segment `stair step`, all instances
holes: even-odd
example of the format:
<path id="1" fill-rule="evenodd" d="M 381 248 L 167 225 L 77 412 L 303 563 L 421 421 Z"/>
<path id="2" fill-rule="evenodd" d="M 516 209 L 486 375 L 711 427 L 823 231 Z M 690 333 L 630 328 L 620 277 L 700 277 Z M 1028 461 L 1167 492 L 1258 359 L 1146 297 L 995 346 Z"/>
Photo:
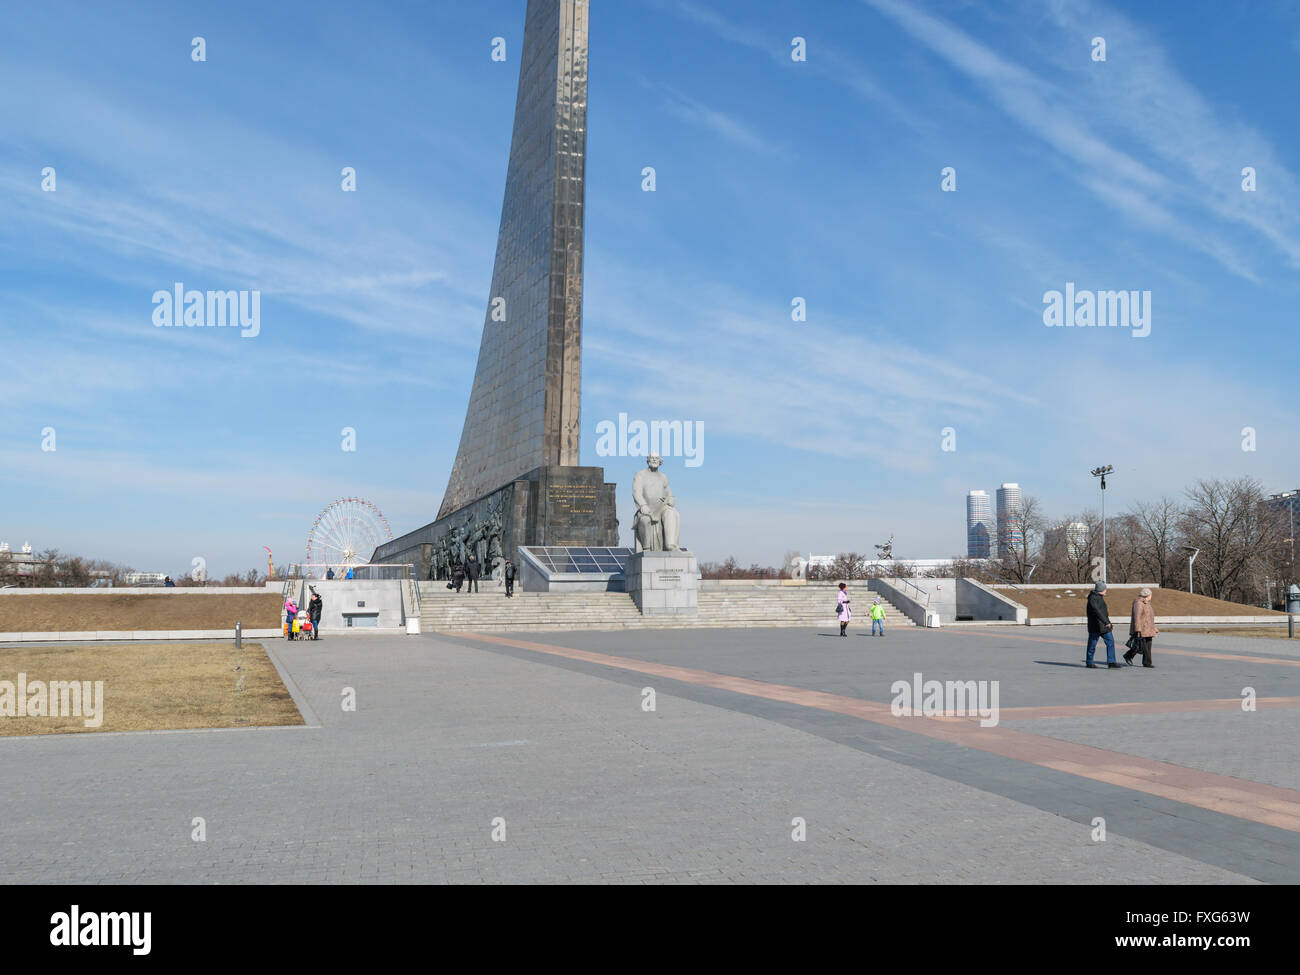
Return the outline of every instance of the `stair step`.
<path id="1" fill-rule="evenodd" d="M 699 615 L 687 617 L 643 617 L 628 594 L 613 592 L 565 593 L 516 592 L 509 601 L 500 587 L 485 588 L 476 593 L 454 593 L 439 586 L 421 591 L 420 614 L 423 627 L 432 630 L 462 629 L 480 631 L 651 628 L 707 628 L 764 626 L 811 627 L 834 626 L 837 621 L 833 609 L 835 590 L 830 587 L 730 587 L 725 591 L 711 590 L 698 593 Z M 915 627 L 915 623 L 882 596 L 891 626 Z"/>

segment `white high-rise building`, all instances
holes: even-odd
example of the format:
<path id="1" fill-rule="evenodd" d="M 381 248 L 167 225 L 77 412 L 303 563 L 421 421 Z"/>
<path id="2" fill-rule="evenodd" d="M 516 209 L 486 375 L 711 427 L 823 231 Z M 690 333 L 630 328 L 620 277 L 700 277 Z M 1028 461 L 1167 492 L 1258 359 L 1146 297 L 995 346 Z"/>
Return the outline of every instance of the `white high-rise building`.
<path id="1" fill-rule="evenodd" d="M 1050 549 L 1063 544 L 1066 548 L 1066 557 L 1072 561 L 1077 561 L 1088 551 L 1089 533 L 1088 525 L 1083 522 L 1070 522 L 1064 526 L 1047 531 L 1044 538 L 1045 548 Z"/>
<path id="2" fill-rule="evenodd" d="M 966 500 L 967 531 L 968 537 L 967 558 L 989 558 L 995 531 L 991 500 L 987 490 L 969 490 Z"/>
<path id="3" fill-rule="evenodd" d="M 1003 483 L 996 493 L 997 517 L 997 558 L 1002 559 L 1012 556 L 1022 546 L 1024 529 L 1021 491 L 1018 483 Z"/>

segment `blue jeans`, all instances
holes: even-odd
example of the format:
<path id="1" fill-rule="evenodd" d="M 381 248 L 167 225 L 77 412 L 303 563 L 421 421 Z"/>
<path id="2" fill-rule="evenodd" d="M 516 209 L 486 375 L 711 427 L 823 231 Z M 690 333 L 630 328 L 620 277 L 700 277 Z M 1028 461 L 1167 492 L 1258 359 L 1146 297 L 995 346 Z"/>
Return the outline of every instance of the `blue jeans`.
<path id="1" fill-rule="evenodd" d="M 1103 634 L 1090 633 L 1087 644 L 1086 660 L 1089 664 L 1093 663 L 1095 649 L 1099 639 L 1105 640 L 1108 663 L 1112 664 L 1116 663 L 1115 648 L 1113 633 L 1109 631 Z"/>
<path id="2" fill-rule="evenodd" d="M 879 627 L 880 635 L 884 636 L 884 630 L 883 619 L 872 619 L 872 635 L 876 635 L 876 628 Z"/>

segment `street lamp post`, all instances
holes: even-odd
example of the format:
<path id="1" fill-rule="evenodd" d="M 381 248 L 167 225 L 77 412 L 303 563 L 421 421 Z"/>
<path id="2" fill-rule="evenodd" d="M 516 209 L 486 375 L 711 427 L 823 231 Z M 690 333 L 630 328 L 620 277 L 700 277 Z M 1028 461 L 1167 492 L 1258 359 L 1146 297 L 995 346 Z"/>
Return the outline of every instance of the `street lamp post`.
<path id="1" fill-rule="evenodd" d="M 1113 465 L 1106 465 L 1095 468 L 1090 472 L 1092 476 L 1100 478 L 1102 514 L 1103 544 L 1102 567 L 1102 582 L 1107 582 L 1106 526 L 1105 505 L 1106 476 L 1114 471 Z"/>
<path id="2" fill-rule="evenodd" d="M 1295 505 L 1296 495 L 1300 492 L 1292 491 L 1289 503 L 1290 513 L 1290 528 L 1291 558 L 1290 563 L 1291 573 L 1294 578 L 1295 571 Z"/>
<path id="3" fill-rule="evenodd" d="M 1026 585 L 1030 584 L 1032 580 L 1032 576 L 1037 567 L 1037 564 L 1031 564 L 1029 567 L 1028 574 L 1026 580 Z"/>
<path id="4" fill-rule="evenodd" d="M 1193 577 L 1193 564 L 1201 549 L 1190 546 L 1182 546 L 1182 551 L 1188 551 L 1192 553 L 1189 559 L 1189 594 L 1194 594 Z"/>

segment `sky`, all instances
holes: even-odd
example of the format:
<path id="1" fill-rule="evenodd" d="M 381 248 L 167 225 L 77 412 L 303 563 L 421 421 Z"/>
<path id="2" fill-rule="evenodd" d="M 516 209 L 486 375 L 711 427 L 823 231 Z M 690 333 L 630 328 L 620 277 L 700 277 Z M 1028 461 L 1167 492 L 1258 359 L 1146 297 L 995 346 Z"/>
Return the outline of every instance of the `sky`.
<path id="1" fill-rule="evenodd" d="M 653 0 L 637 3 L 591 2 L 583 332 L 582 458 L 618 484 L 622 541 L 631 542 L 631 480 L 643 459 L 596 454 L 601 421 L 682 419 L 705 430 L 699 466 L 666 458 L 686 546 L 703 558 L 779 564 L 787 552 L 867 551 L 893 534 L 896 558 L 937 558 L 964 554 L 966 491 L 1016 481 L 1053 518 L 1099 503 L 1091 468 L 1111 463 L 1107 509 L 1180 492 L 1197 478 L 1256 476 L 1271 493 L 1300 485 L 1295 379 L 1300 261 L 1300 131 L 1295 124 L 1300 5 L 1287 3 L 847 0 Z M 200 556 L 213 576 L 302 558 L 315 516 L 340 497 L 372 501 L 398 535 L 434 520 L 457 448 L 487 306 L 516 93 L 525 2 L 84 4 L 49 1 L 0 9 L 0 539 L 180 575 Z M 157 327 L 153 295 L 185 288 L 260 292 L 259 329 Z M 1149 292 L 1149 335 L 1134 327 L 1044 327 L 1045 294 L 1074 290 Z M 355 192 L 342 191 L 342 168 L 355 170 Z"/>

